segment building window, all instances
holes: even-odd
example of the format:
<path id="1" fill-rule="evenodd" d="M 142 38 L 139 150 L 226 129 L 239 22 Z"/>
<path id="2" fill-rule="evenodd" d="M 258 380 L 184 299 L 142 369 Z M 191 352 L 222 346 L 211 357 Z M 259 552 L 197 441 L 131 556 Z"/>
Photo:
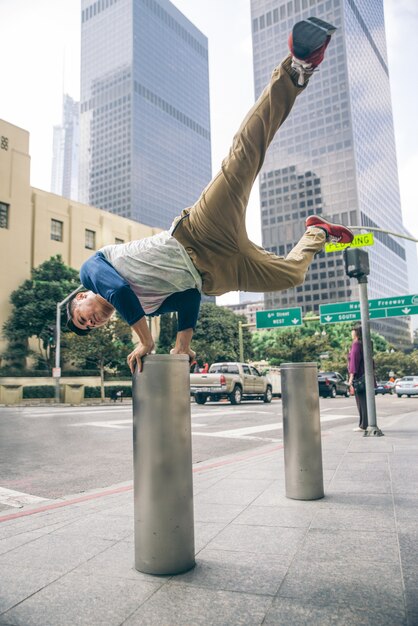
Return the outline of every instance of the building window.
<path id="1" fill-rule="evenodd" d="M 4 228 L 7 229 L 9 228 L 9 205 L 4 203 L 0 202 L 0 228 Z"/>
<path id="2" fill-rule="evenodd" d="M 85 248 L 91 250 L 95 250 L 96 248 L 96 232 L 88 229 L 85 229 Z"/>
<path id="3" fill-rule="evenodd" d="M 116 245 L 123 244 L 124 244 L 124 240 L 116 237 L 115 239 L 115 243 Z"/>
<path id="4" fill-rule="evenodd" d="M 63 240 L 63 222 L 55 219 L 51 219 L 51 231 L 50 236 L 51 240 L 62 242 Z"/>

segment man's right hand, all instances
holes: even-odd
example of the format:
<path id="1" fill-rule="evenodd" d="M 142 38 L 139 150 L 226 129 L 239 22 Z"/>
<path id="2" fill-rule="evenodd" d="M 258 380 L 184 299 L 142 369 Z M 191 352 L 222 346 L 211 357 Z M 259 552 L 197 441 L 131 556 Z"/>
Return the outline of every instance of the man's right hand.
<path id="1" fill-rule="evenodd" d="M 138 344 L 134 350 L 128 355 L 127 360 L 129 366 L 132 374 L 134 373 L 136 367 L 138 372 L 141 372 L 143 367 L 142 358 L 147 355 L 152 353 L 155 347 L 154 343 L 146 345 Z"/>

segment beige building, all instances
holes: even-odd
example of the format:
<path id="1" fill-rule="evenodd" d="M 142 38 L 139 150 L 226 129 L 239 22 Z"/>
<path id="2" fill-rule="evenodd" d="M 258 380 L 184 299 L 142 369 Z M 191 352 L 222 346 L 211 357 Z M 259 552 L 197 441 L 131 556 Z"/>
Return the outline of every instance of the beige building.
<path id="1" fill-rule="evenodd" d="M 29 279 L 32 269 L 51 257 L 59 254 L 67 265 L 79 270 L 83 262 L 98 249 L 105 245 L 124 242 L 149 236 L 160 232 L 160 228 L 153 228 L 93 207 L 72 201 L 48 192 L 32 188 L 30 182 L 29 133 L 0 119 L 0 330 L 12 311 L 9 301 L 10 295 L 25 279 Z M 0 339 L 0 352 L 5 346 L 5 342 Z"/>
<path id="2" fill-rule="evenodd" d="M 248 323 L 253 325 L 248 329 L 251 331 L 256 331 L 256 311 L 263 311 L 265 308 L 264 300 L 260 300 L 253 302 L 245 302 L 234 304 L 227 305 L 223 305 L 224 307 L 229 309 L 237 315 L 245 315 Z"/>

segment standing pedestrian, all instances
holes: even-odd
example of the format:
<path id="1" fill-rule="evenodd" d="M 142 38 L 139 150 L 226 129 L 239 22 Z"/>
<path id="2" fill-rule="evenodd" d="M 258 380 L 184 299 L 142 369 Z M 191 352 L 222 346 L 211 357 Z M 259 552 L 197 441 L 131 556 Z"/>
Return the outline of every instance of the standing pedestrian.
<path id="1" fill-rule="evenodd" d="M 362 329 L 360 323 L 353 327 L 351 332 L 352 338 L 352 343 L 348 358 L 348 369 L 349 375 L 350 393 L 355 395 L 356 402 L 359 414 L 359 425 L 353 430 L 358 432 L 367 430 L 368 424 L 368 420 L 366 396 L 365 376 L 364 359 L 362 337 Z"/>

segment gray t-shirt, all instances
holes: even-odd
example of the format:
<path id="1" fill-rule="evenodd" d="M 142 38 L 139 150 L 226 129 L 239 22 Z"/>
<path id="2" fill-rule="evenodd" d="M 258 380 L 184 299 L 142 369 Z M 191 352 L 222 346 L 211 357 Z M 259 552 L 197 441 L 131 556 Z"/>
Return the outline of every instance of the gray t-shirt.
<path id="1" fill-rule="evenodd" d="M 146 314 L 155 312 L 167 297 L 174 293 L 196 288 L 201 292 L 202 286 L 202 279 L 183 246 L 166 230 L 153 236 L 124 244 L 110 245 L 103 247 L 100 251 L 121 276 L 126 280 L 137 296 Z"/>

